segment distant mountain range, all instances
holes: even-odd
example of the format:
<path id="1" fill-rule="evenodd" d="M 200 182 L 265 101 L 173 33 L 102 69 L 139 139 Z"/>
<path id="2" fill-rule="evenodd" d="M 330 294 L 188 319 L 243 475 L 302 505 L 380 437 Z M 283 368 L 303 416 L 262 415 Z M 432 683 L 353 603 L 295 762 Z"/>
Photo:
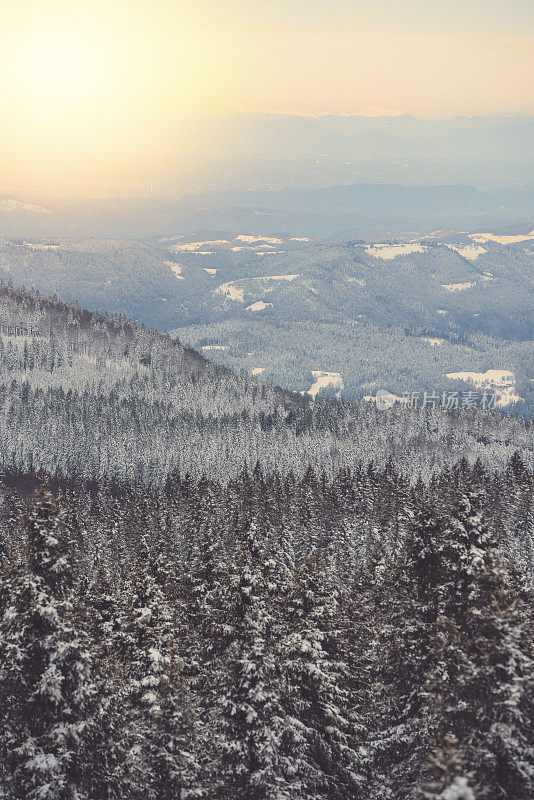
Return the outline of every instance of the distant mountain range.
<path id="1" fill-rule="evenodd" d="M 32 286 L 67 300 L 78 300 L 91 309 L 121 312 L 160 330 L 171 330 L 215 361 L 296 391 L 330 393 L 350 400 L 373 395 L 382 388 L 399 396 L 404 392 L 474 390 L 480 375 L 496 375 L 501 405 L 530 415 L 534 410 L 534 379 L 532 357 L 534 288 L 533 277 L 534 233 L 465 233 L 449 230 L 422 237 L 405 235 L 389 242 L 318 244 L 300 236 L 280 237 L 247 233 L 206 240 L 171 233 L 149 243 L 113 240 L 5 239 L 0 242 L 0 276 L 18 285 Z"/>
<path id="2" fill-rule="evenodd" d="M 266 189 L 183 195 L 179 198 L 97 199 L 0 197 L 0 235 L 27 237 L 57 236 L 140 239 L 159 238 L 176 233 L 198 239 L 218 239 L 236 236 L 243 232 L 282 237 L 307 237 L 317 241 L 334 241 L 358 238 L 378 239 L 395 237 L 404 231 L 427 233 L 439 228 L 520 232 L 533 225 L 534 188 L 506 188 L 480 189 L 467 185 L 411 185 L 350 183 L 322 188 L 297 188 L 274 191 Z"/>
<path id="3" fill-rule="evenodd" d="M 269 114 L 236 114 L 212 120 L 197 127 L 195 150 L 189 154 L 188 175 L 195 175 L 195 155 L 203 166 L 204 184 L 208 190 L 218 185 L 225 189 L 240 186 L 247 188 L 304 186 L 309 187 L 327 186 L 336 183 L 368 182 L 416 184 L 471 183 L 480 187 L 511 186 L 516 185 L 534 187 L 534 117 L 460 117 L 443 120 L 426 120 L 407 115 L 374 117 L 351 115 L 332 115 L 308 116 Z"/>

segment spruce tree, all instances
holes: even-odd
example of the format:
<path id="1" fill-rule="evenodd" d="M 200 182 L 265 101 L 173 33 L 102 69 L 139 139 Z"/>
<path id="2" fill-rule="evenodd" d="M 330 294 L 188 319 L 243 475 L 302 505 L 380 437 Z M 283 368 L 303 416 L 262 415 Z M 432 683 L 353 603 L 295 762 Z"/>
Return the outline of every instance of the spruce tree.
<path id="1" fill-rule="evenodd" d="M 215 797 L 236 800 L 288 800 L 293 796 L 281 768 L 281 738 L 282 732 L 279 687 L 273 644 L 276 622 L 273 612 L 273 597 L 276 593 L 275 564 L 267 558 L 264 538 L 254 521 L 248 521 L 238 537 L 239 547 L 235 557 L 235 566 L 229 568 L 227 578 L 221 588 L 222 595 L 217 602 L 217 609 L 225 608 L 227 621 L 223 623 L 223 642 L 226 637 L 227 646 L 223 656 L 223 668 L 220 674 L 216 721 L 219 733 L 220 761 L 220 773 Z"/>
<path id="2" fill-rule="evenodd" d="M 354 707 L 355 698 L 350 692 L 343 657 L 341 619 L 337 616 L 339 595 L 332 580 L 332 568 L 329 557 L 320 555 L 316 550 L 302 565 L 296 574 L 295 582 L 284 604 L 285 633 L 280 642 L 277 655 L 282 678 L 284 711 L 284 758 L 283 762 L 285 773 L 293 779 L 297 798 L 328 798 L 334 800 L 348 800 L 359 797 L 366 780 L 361 770 L 365 760 L 348 712 Z"/>
<path id="3" fill-rule="evenodd" d="M 90 797 L 90 778 L 87 755 L 87 747 L 93 723 L 91 707 L 94 689 L 91 673 L 91 645 L 78 623 L 77 606 L 82 602 L 76 591 L 76 566 L 63 537 L 63 511 L 42 485 L 24 520 L 27 543 L 26 562 L 6 577 L 9 602 L 0 622 L 0 723 L 1 757 L 8 796 L 21 800 L 62 800 Z"/>
<path id="4" fill-rule="evenodd" d="M 453 516 L 444 532 L 440 550 L 441 570 L 438 625 L 441 643 L 439 679 L 430 689 L 439 701 L 441 713 L 439 736 L 448 746 L 440 749 L 434 763 L 449 773 L 460 772 L 468 776 L 477 800 L 522 800 L 534 794 L 534 676 L 532 608 L 515 590 L 511 576 L 489 535 L 477 492 L 465 485 L 461 489 Z"/>

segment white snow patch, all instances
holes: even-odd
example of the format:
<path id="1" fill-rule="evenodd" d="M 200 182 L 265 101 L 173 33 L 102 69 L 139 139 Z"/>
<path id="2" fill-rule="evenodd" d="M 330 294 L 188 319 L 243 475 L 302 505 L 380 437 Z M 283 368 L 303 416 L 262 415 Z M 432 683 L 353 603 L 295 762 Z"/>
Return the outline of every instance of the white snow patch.
<path id="1" fill-rule="evenodd" d="M 437 313 L 441 315 L 445 315 L 446 313 L 446 311 L 442 309 L 437 309 L 436 312 Z"/>
<path id="2" fill-rule="evenodd" d="M 447 788 L 438 796 L 437 800 L 476 800 L 475 794 L 469 786 L 466 778 L 462 777 L 456 777 L 451 785 Z"/>
<path id="3" fill-rule="evenodd" d="M 230 299 L 240 302 L 244 302 L 244 296 L 245 288 L 236 286 L 237 281 L 230 281 L 219 286 L 214 292 L 220 294 L 224 294 Z M 264 276 L 245 279 L 240 280 L 244 282 L 263 282 L 262 291 L 268 291 L 272 289 L 271 282 L 278 281 L 292 281 L 301 276 L 298 274 L 292 274 L 290 275 L 284 275 Z M 260 310 L 255 308 L 251 310 Z"/>
<path id="4" fill-rule="evenodd" d="M 421 336 L 422 340 L 426 342 L 432 346 L 440 346 L 443 342 L 444 340 L 440 338 L 428 337 L 422 337 Z"/>
<path id="5" fill-rule="evenodd" d="M 225 240 L 214 240 L 210 241 L 196 242 L 186 243 L 182 243 L 174 245 L 170 250 L 177 251 L 181 251 L 198 252 L 202 247 L 211 246 L 215 246 L 225 244 L 229 244 L 229 241 Z"/>
<path id="6" fill-rule="evenodd" d="M 260 242 L 264 242 L 272 244 L 279 244 L 283 243 L 283 240 L 275 237 L 270 237 L 250 235 L 239 235 L 235 237 L 236 240 L 245 242 L 249 243 Z"/>
<path id="7" fill-rule="evenodd" d="M 305 242 L 309 242 L 311 238 L 307 237 L 292 237 L 291 236 L 290 241 Z"/>
<path id="8" fill-rule="evenodd" d="M 260 311 L 265 309 L 266 308 L 272 307 L 272 303 L 266 303 L 262 301 L 257 301 L 246 308 L 247 311 Z"/>
<path id="9" fill-rule="evenodd" d="M 365 288 L 366 284 L 366 283 L 365 279 L 358 278 L 354 277 L 348 277 L 346 280 L 347 283 L 355 283 Z"/>
<path id="10" fill-rule="evenodd" d="M 341 393 L 344 387 L 344 384 L 340 373 L 321 371 L 312 371 L 312 375 L 315 379 L 310 389 L 302 391 L 301 394 L 308 394 L 315 400 L 317 395 L 321 389 L 328 387 L 332 387 L 335 391 L 336 398 L 340 399 Z"/>
<path id="11" fill-rule="evenodd" d="M 399 245 L 384 244 L 366 245 L 366 252 L 375 257 L 385 260 L 391 260 L 400 255 L 405 255 L 414 252 L 423 253 L 429 248 L 419 243 L 409 243 L 407 244 L 397 244 Z"/>
<path id="12" fill-rule="evenodd" d="M 216 275 L 216 274 L 218 270 L 217 268 L 203 268 L 204 271 L 211 275 Z"/>
<path id="13" fill-rule="evenodd" d="M 482 373 L 464 371 L 464 372 L 447 373 L 446 377 L 457 380 L 471 380 L 476 386 L 480 387 L 484 385 L 501 386 L 507 386 L 515 380 L 514 372 L 505 370 L 488 370 Z"/>
<path id="14" fill-rule="evenodd" d="M 254 376 L 263 374 L 266 368 L 262 367 L 257 367 L 252 369 L 251 374 Z"/>
<path id="15" fill-rule="evenodd" d="M 447 373 L 446 377 L 453 380 L 459 380 L 471 382 L 478 388 L 489 388 L 497 391 L 497 398 L 496 405 L 502 407 L 524 400 L 517 393 L 514 385 L 515 381 L 515 376 L 513 372 L 506 370 L 488 370 L 483 373 L 465 371 L 461 372 Z"/>
<path id="16" fill-rule="evenodd" d="M 477 242 L 495 242 L 501 244 L 510 244 L 517 243 L 534 239 L 534 229 L 529 234 L 511 235 L 498 235 L 490 233 L 469 234 L 470 238 Z"/>
<path id="17" fill-rule="evenodd" d="M 229 282 L 221 285 L 214 291 L 218 294 L 223 294 L 230 299 L 239 302 L 244 303 L 244 289 L 236 287 L 233 282 Z"/>
<path id="18" fill-rule="evenodd" d="M 24 244 L 25 247 L 31 250 L 38 251 L 38 250 L 49 251 L 54 251 L 59 250 L 59 244 L 55 243 L 51 244 L 52 243 L 31 243 L 25 241 Z"/>
<path id="19" fill-rule="evenodd" d="M 467 282 L 463 283 L 441 284 L 441 287 L 448 291 L 452 293 L 465 290 L 476 286 L 476 282 Z"/>
<path id="20" fill-rule="evenodd" d="M 467 245 L 459 247 L 451 244 L 447 244 L 446 246 L 451 249 L 459 253 L 460 255 L 469 260 L 475 260 L 483 253 L 487 252 L 485 248 L 475 245 Z"/>
<path id="21" fill-rule="evenodd" d="M 255 278 L 252 280 L 261 280 L 265 281 L 276 280 L 281 280 L 292 281 L 301 276 L 298 274 L 291 274 L 289 275 L 281 275 L 267 276 Z"/>
<path id="22" fill-rule="evenodd" d="M 207 345 L 200 347 L 204 351 L 227 351 L 229 350 L 229 346 L 223 345 Z"/>
<path id="23" fill-rule="evenodd" d="M 509 386 L 501 389 L 498 394 L 496 405 L 501 407 L 505 407 L 513 403 L 521 402 L 525 399 L 521 397 L 517 394 L 515 386 Z"/>
<path id="24" fill-rule="evenodd" d="M 170 261 L 165 261 L 164 263 L 168 266 L 169 266 L 172 271 L 177 278 L 181 280 L 185 280 L 181 273 L 182 271 L 182 266 Z"/>

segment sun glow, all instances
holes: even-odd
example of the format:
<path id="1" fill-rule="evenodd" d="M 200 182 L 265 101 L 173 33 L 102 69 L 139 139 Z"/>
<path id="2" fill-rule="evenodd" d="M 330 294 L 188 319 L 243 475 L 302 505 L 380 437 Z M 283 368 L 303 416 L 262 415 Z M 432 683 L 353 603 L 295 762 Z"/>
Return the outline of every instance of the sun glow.
<path id="1" fill-rule="evenodd" d="M 106 85 L 106 73 L 109 69 L 110 61 L 105 40 L 76 31 L 45 31 L 26 32 L 12 40 L 4 56 L 5 67 L 4 80 L 9 83 L 14 98 L 19 104 L 39 102 L 85 102 L 101 95 Z"/>
<path id="2" fill-rule="evenodd" d="M 376 6 L 367 0 L 335 0 L 327 5 L 311 0 L 159 0 L 0 0 L 0 195 L 6 187 L 27 186 L 39 191 L 78 191 L 78 186 L 152 184 L 171 169 L 186 176 L 191 161 L 215 157 L 195 131 L 196 117 L 216 118 L 232 112 L 274 112 L 310 114 L 325 111 L 350 113 L 360 109 L 386 109 L 423 116 L 484 113 L 532 113 L 532 40 L 530 36 L 468 33 L 462 29 L 448 33 L 382 28 L 382 17 L 365 28 L 358 12 Z M 422 4 L 417 0 L 394 0 L 399 7 Z M 351 23 L 340 18 L 341 11 L 351 16 Z"/>

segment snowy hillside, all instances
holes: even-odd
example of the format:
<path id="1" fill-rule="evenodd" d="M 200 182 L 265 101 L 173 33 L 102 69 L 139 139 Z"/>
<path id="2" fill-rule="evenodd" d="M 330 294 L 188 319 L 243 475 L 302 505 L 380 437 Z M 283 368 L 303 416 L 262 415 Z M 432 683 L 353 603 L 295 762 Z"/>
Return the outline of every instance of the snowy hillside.
<path id="1" fill-rule="evenodd" d="M 509 393 L 508 405 L 530 415 L 534 409 L 534 386 L 531 357 L 534 256 L 528 234 L 492 235 L 513 240 L 503 244 L 481 233 L 460 233 L 451 230 L 390 242 L 355 242 L 321 245 L 296 236 L 242 232 L 229 237 L 193 237 L 172 233 L 148 244 L 116 240 L 0 239 L 0 275 L 18 285 L 32 286 L 66 300 L 78 299 L 89 308 L 120 312 L 160 330 L 170 330 L 199 350 L 207 348 L 220 363 L 258 375 L 295 391 L 308 391 L 311 371 L 340 373 L 343 383 L 342 398 L 356 400 L 385 388 L 401 396 L 403 392 L 446 391 L 452 387 L 446 374 L 508 368 L 516 375 L 515 392 Z M 338 389 L 321 390 L 334 395 Z"/>

